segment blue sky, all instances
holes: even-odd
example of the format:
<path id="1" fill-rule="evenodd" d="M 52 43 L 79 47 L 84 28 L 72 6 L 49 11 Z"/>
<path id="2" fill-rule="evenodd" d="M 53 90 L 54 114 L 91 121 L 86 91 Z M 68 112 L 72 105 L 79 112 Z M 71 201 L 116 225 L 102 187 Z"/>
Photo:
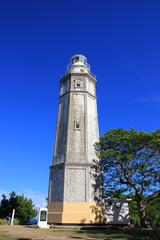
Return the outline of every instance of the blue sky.
<path id="1" fill-rule="evenodd" d="M 87 57 L 92 71 L 97 77 L 97 93 L 100 135 L 104 133 L 109 129 L 121 127 L 127 129 L 132 127 L 138 130 L 152 131 L 160 127 L 160 23 L 160 1 L 151 0 L 120 0 L 83 0 L 79 1 L 71 0 L 56 0 L 52 1 L 42 0 L 7 0 L 1 2 L 0 11 L 0 138 L 0 193 L 14 190 L 19 193 L 23 193 L 41 204 L 48 190 L 49 167 L 52 161 L 53 149 L 57 117 L 59 89 L 59 78 L 65 71 L 71 56 L 77 53 L 82 53 Z"/>

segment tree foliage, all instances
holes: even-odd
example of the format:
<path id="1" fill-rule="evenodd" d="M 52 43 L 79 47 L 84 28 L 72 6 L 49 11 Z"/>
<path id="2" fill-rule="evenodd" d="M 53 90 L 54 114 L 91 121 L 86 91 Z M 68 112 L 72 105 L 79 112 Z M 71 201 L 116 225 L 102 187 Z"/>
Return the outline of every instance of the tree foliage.
<path id="1" fill-rule="evenodd" d="M 35 212 L 33 203 L 31 199 L 27 199 L 24 195 L 18 195 L 14 192 L 10 192 L 8 200 L 7 198 L 3 193 L 2 198 L 0 205 L 0 217 L 2 218 L 6 218 L 7 216 L 11 216 L 13 208 L 14 210 L 15 208 L 15 217 L 19 220 L 20 224 L 24 224 L 28 223 L 29 218 L 33 216 L 34 216 Z"/>
<path id="2" fill-rule="evenodd" d="M 146 215 L 148 220 L 153 227 L 160 227 L 160 199 L 155 199 L 149 203 L 146 209 Z"/>
<path id="3" fill-rule="evenodd" d="M 155 200 L 160 198 L 160 130 L 153 132 L 137 132 L 136 130 L 132 129 L 128 131 L 123 129 L 115 129 L 111 130 L 106 134 L 100 138 L 99 143 L 97 143 L 95 147 L 97 152 L 98 160 L 95 160 L 93 165 L 95 181 L 95 195 L 98 201 L 99 196 L 104 199 L 108 197 L 117 197 L 123 194 L 133 194 L 140 219 L 140 225 L 145 227 L 148 223 L 147 222 L 146 210 L 148 205 Z"/>
<path id="4" fill-rule="evenodd" d="M 153 200 L 146 206 L 146 218 L 148 222 L 149 222 L 152 227 L 160 227 L 160 201 L 158 198 Z M 140 219 L 139 215 L 135 198 L 133 195 L 132 195 L 127 196 L 131 199 L 133 200 L 129 202 L 130 214 L 130 219 L 132 224 L 140 226 Z"/>

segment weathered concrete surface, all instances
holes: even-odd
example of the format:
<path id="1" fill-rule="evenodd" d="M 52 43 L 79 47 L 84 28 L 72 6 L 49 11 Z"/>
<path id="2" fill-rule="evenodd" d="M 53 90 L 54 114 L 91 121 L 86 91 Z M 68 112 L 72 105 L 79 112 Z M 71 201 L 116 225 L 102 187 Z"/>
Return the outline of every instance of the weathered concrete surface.
<path id="1" fill-rule="evenodd" d="M 90 174 L 90 165 L 96 157 L 94 147 L 95 142 L 97 142 L 99 137 L 96 94 L 96 80 L 94 76 L 92 76 L 88 67 L 81 62 L 73 64 L 66 74 L 61 80 L 58 119 L 54 150 L 54 156 L 53 163 L 50 170 L 49 199 L 49 218 L 52 223 L 63 223 L 63 216 L 65 215 L 69 222 L 67 223 L 81 223 L 82 219 L 82 214 L 75 219 L 75 213 L 73 221 L 71 217 L 67 217 L 67 215 L 74 211 L 68 209 L 66 213 L 63 212 L 65 208 L 61 208 L 60 212 L 56 212 L 56 207 L 58 203 L 62 204 L 63 202 L 67 203 L 68 202 L 73 203 L 73 207 L 79 203 L 79 206 L 82 206 L 82 203 L 92 203 L 94 199 L 92 186 L 92 182 Z M 84 208 L 88 212 L 85 214 L 85 222 L 89 224 L 92 219 L 89 208 Z M 53 208 L 55 205 L 55 211 Z"/>

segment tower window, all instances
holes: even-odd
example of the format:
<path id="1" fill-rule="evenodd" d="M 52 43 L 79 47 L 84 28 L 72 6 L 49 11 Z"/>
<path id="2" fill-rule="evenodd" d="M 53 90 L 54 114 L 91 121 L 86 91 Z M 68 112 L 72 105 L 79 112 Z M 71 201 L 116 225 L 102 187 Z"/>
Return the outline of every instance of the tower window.
<path id="1" fill-rule="evenodd" d="M 81 87 L 81 83 L 79 82 L 78 81 L 76 85 L 79 89 Z"/>
<path id="2" fill-rule="evenodd" d="M 80 128 L 80 124 L 78 123 L 76 123 L 76 129 L 79 129 Z"/>
<path id="3" fill-rule="evenodd" d="M 77 80 L 76 82 L 75 80 L 75 88 L 81 88 L 81 80 Z"/>
<path id="4" fill-rule="evenodd" d="M 72 64 L 77 63 L 75 62 L 79 62 L 79 56 L 75 57 L 72 59 Z"/>
<path id="5" fill-rule="evenodd" d="M 76 130 L 80 130 L 80 121 L 74 121 L 74 129 Z"/>

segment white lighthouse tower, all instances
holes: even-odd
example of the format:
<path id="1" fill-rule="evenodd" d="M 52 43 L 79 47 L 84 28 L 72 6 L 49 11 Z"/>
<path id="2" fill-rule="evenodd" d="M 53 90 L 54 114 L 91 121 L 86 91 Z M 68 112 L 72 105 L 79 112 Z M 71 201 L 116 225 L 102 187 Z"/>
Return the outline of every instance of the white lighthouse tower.
<path id="1" fill-rule="evenodd" d="M 86 57 L 78 54 L 72 57 L 66 73 L 60 80 L 60 93 L 58 118 L 55 142 L 53 162 L 50 168 L 49 190 L 48 205 L 48 223 L 67 224 L 94 223 L 94 215 L 92 212 L 92 207 L 94 204 L 94 196 L 92 184 L 92 180 L 90 174 L 90 166 L 92 162 L 96 157 L 94 147 L 95 141 L 97 143 L 99 136 L 97 110 L 96 87 L 96 81 L 95 76 L 92 75 Z"/>

